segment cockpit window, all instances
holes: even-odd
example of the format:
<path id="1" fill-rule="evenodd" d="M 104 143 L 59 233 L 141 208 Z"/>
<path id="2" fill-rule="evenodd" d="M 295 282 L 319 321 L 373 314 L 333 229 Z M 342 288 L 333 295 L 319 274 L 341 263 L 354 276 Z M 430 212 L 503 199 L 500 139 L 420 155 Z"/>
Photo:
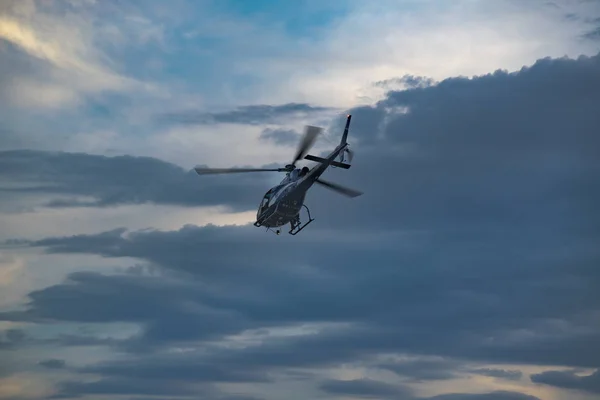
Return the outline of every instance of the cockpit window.
<path id="1" fill-rule="evenodd" d="M 269 201 L 268 197 L 265 196 L 262 201 L 260 205 L 261 208 L 264 208 L 268 203 L 268 199 Z"/>
<path id="2" fill-rule="evenodd" d="M 279 185 L 269 190 L 265 195 L 261 203 L 260 208 L 261 210 L 269 206 L 270 201 L 273 196 L 283 187 L 283 185 Z"/>

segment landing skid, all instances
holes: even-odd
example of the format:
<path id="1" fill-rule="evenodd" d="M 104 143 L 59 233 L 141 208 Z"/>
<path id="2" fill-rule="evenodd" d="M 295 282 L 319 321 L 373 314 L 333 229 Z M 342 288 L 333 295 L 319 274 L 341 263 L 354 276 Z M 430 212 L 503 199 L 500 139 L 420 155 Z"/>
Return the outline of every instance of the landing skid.
<path id="1" fill-rule="evenodd" d="M 302 225 L 300 221 L 299 214 L 298 215 L 295 220 L 290 221 L 291 228 L 289 232 L 289 234 L 294 235 L 298 234 L 298 233 L 311 223 L 315 219 L 312 219 L 309 208 L 305 205 L 303 203 L 303 206 L 307 211 L 309 221 Z"/>

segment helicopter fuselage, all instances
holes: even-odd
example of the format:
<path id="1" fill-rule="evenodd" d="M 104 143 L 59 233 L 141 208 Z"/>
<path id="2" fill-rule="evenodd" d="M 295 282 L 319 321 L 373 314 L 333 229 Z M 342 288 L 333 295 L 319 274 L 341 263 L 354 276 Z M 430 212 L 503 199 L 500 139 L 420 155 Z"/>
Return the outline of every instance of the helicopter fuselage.
<path id="1" fill-rule="evenodd" d="M 299 213 L 303 205 L 306 194 L 306 190 L 299 190 L 296 185 L 297 181 L 286 185 L 278 191 L 273 193 L 273 196 L 281 195 L 269 205 L 260 207 L 257 214 L 257 222 L 262 226 L 269 228 L 276 228 L 287 224 L 294 220 Z"/>
<path id="2" fill-rule="evenodd" d="M 255 225 L 270 228 L 277 228 L 296 220 L 303 206 L 307 192 L 341 152 L 345 150 L 348 145 L 344 143 L 339 145 L 333 152 L 326 157 L 327 162 L 318 164 L 311 169 L 304 167 L 304 169 L 295 169 L 287 174 L 280 184 L 270 189 L 264 196 L 257 213 L 257 220 Z"/>

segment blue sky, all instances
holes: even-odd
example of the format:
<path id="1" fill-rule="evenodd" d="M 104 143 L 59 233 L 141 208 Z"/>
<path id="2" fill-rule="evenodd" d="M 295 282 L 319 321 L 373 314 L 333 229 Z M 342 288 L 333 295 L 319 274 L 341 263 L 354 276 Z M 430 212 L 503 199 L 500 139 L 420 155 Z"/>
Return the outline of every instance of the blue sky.
<path id="1" fill-rule="evenodd" d="M 0 399 L 84 398 L 89 399 L 251 399 L 552 400 L 593 400 L 599 393 L 598 231 L 597 150 L 600 54 L 600 4 L 595 1 L 353 1 L 58 1 L 14 0 L 0 4 L 0 328 Z M 270 235 L 252 226 L 261 197 L 281 175 L 199 177 L 190 169 L 197 164 L 215 167 L 283 165 L 289 161 L 305 124 L 325 127 L 313 151 L 317 154 L 337 144 L 346 113 L 353 115 L 349 139 L 355 155 L 350 171 L 328 170 L 325 178 L 366 192 L 353 200 L 316 187 L 306 198 L 315 221 L 298 236 Z"/>

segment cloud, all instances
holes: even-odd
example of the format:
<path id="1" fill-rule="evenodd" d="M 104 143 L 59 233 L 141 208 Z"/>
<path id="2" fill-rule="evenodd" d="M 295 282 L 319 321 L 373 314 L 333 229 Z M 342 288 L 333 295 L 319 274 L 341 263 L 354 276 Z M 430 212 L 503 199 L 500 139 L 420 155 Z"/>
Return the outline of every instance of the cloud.
<path id="1" fill-rule="evenodd" d="M 520 380 L 523 375 L 521 371 L 517 370 L 492 369 L 489 368 L 483 368 L 479 369 L 475 369 L 470 371 L 474 373 L 485 376 L 493 377 L 502 379 L 513 380 Z"/>
<path id="2" fill-rule="evenodd" d="M 73 274 L 72 283 L 53 286 L 33 293 L 29 311 L 2 314 L 5 319 L 35 321 L 48 318 L 60 321 L 135 321 L 145 326 L 142 334 L 126 343 L 128 349 L 158 349 L 173 343 L 207 340 L 265 326 L 311 323 L 346 323 L 350 326 L 327 329 L 316 335 L 268 341 L 255 348 L 216 351 L 209 359 L 215 362 L 259 368 L 330 365 L 383 352 L 468 358 L 476 361 L 597 367 L 597 358 L 588 350 L 600 344 L 600 333 L 593 329 L 593 314 L 598 308 L 593 265 L 598 256 L 594 240 L 594 193 L 584 189 L 595 179 L 595 158 L 587 149 L 593 147 L 599 121 L 590 99 L 596 94 L 598 57 L 573 60 L 544 60 L 515 74 L 497 73 L 473 79 L 450 79 L 431 87 L 392 93 L 368 114 L 352 109 L 356 118 L 377 127 L 382 121 L 373 119 L 389 106 L 405 105 L 410 112 L 391 115 L 382 127 L 383 139 L 356 128 L 350 136 L 362 140 L 366 153 L 380 156 L 357 161 L 346 177 L 365 186 L 372 195 L 361 203 L 328 198 L 325 192 L 311 195 L 321 219 L 312 233 L 289 241 L 256 235 L 254 227 L 186 227 L 176 231 L 142 231 L 126 233 L 123 229 L 91 235 L 49 238 L 31 243 L 57 253 L 89 253 L 109 257 L 131 257 L 141 259 L 168 271 L 201 280 L 202 284 L 189 282 L 189 289 L 160 280 Z M 399 154 L 397 146 L 411 146 L 415 151 Z M 332 236 L 328 226 L 346 230 Z M 96 312 L 90 313 L 82 304 L 93 304 Z M 560 110 L 561 121 L 556 120 L 552 109 Z M 543 89 L 548 82 L 554 82 L 552 89 Z M 298 251 L 309 246 L 312 252 Z"/>
<path id="3" fill-rule="evenodd" d="M 378 195 L 378 205 L 368 213 L 363 212 L 366 199 L 351 203 L 343 210 L 330 207 L 327 217 L 340 223 L 386 226 L 392 224 L 388 215 L 396 215 L 404 228 L 433 229 L 444 225 L 448 228 L 495 224 L 511 230 L 517 224 L 526 229 L 535 229 L 545 224 L 568 224 L 573 229 L 593 229 L 595 222 L 591 200 L 600 194 L 589 190 L 594 173 L 592 147 L 598 145 L 596 134 L 599 123 L 592 106 L 598 99 L 600 80 L 597 72 L 600 64 L 598 56 L 576 59 L 544 59 L 529 67 L 513 73 L 500 71 L 473 79 L 455 78 L 445 80 L 433 87 L 390 92 L 387 98 L 373 106 L 367 106 L 352 110 L 354 125 L 349 138 L 351 147 L 356 143 L 354 164 L 345 181 L 350 185 L 361 188 L 368 196 Z M 386 170 L 394 171 L 393 182 L 384 189 L 379 181 L 371 178 L 383 175 Z M 571 131 L 571 136 L 567 139 L 564 131 Z M 327 197 L 327 202 L 333 202 L 333 197 Z"/>
<path id="4" fill-rule="evenodd" d="M 41 307 L 35 306 L 31 311 L 10 313 L 20 320 L 41 320 L 50 319 L 68 321 L 93 322 L 139 322 L 147 320 L 152 320 L 159 315 L 157 308 L 165 309 L 163 317 L 168 318 L 172 322 L 179 317 L 184 319 L 202 310 L 192 310 L 186 311 L 178 307 L 179 298 L 172 296 L 177 292 L 181 293 L 182 298 L 189 296 L 191 291 L 197 289 L 194 285 L 187 286 L 181 283 L 173 283 L 172 288 L 160 282 L 166 283 L 163 278 L 138 277 L 134 275 L 114 276 L 107 276 L 86 272 L 71 273 L 68 284 L 50 287 L 30 294 L 34 304 L 46 304 Z M 82 308 L 75 304 L 65 308 L 65 298 L 77 298 L 82 297 L 92 296 L 85 300 L 96 304 L 96 311 L 91 314 L 89 308 Z M 213 332 L 220 329 L 214 324 L 210 327 L 200 323 L 196 332 L 189 331 L 189 335 L 198 335 L 203 328 L 208 332 Z M 123 308 L 118 288 L 126 289 L 125 293 L 129 293 L 128 306 Z M 112 294 L 114 298 L 114 303 L 110 304 L 106 295 Z M 165 302 L 164 298 L 168 293 L 173 302 Z M 154 304 L 154 310 L 148 310 L 149 304 Z M 165 296 L 155 297 L 164 291 Z M 114 307 L 119 309 L 118 313 L 114 313 Z M 215 314 L 215 323 L 219 317 Z M 228 315 L 221 316 L 226 320 Z M 208 313 L 203 317 L 209 317 Z"/>
<path id="5" fill-rule="evenodd" d="M 260 134 L 260 139 L 267 141 L 272 141 L 280 145 L 287 145 L 296 144 L 300 141 L 300 136 L 295 130 L 277 129 L 273 129 L 267 128 Z"/>
<path id="6" fill-rule="evenodd" d="M 598 51 L 597 44 L 588 40 L 581 40 L 581 34 L 589 28 L 588 24 L 580 20 L 566 19 L 565 15 L 569 13 L 587 17 L 600 17 L 598 2 L 580 2 L 564 1 L 554 2 L 561 7 L 550 7 L 548 2 L 534 2 L 526 3 L 509 0 L 490 2 L 416 2 L 408 0 L 379 3 L 356 2 L 344 16 L 340 16 L 323 34 L 322 39 L 309 41 L 292 55 L 269 60 L 249 60 L 256 69 L 262 68 L 263 73 L 286 88 L 286 93 L 293 94 L 310 102 L 314 99 L 341 106 L 370 103 L 381 96 L 381 91 L 371 86 L 372 82 L 381 81 L 404 75 L 428 76 L 437 81 L 453 76 L 474 76 L 498 68 L 514 70 L 545 56 L 558 57 L 565 55 L 576 57 L 581 54 L 591 54 Z M 314 67 L 315 63 L 329 66 L 325 69 Z M 297 71 L 290 79 L 290 70 Z M 280 94 L 274 91 L 272 97 Z"/>
<path id="7" fill-rule="evenodd" d="M 52 195 L 57 196 L 44 205 L 52 207 L 105 207 L 118 205 L 151 203 L 158 204 L 188 206 L 228 205 L 235 209 L 247 210 L 255 208 L 255 204 L 269 185 L 264 175 L 258 174 L 249 174 L 214 180 L 200 179 L 193 170 L 187 171 L 176 165 L 148 157 L 117 156 L 110 157 L 80 153 L 46 152 L 40 151 L 17 150 L 0 152 L 0 163 L 2 167 L 0 178 L 4 183 L 2 190 L 13 195 Z M 247 191 L 246 196 L 241 193 Z"/>
<path id="8" fill-rule="evenodd" d="M 597 370 L 589 375 L 581 375 L 577 374 L 573 371 L 547 371 L 537 374 L 530 375 L 532 382 L 542 384 L 568 389 L 572 389 L 584 391 L 592 393 L 600 393 L 600 370 Z"/>
<path id="9" fill-rule="evenodd" d="M 173 112 L 162 115 L 159 119 L 162 121 L 175 123 L 196 125 L 221 123 L 258 125 L 281 122 L 289 118 L 296 118 L 316 113 L 330 111 L 332 108 L 311 105 L 303 103 L 289 103 L 280 105 L 254 105 L 239 107 L 233 111 L 215 112 L 207 112 L 189 111 Z"/>
<path id="10" fill-rule="evenodd" d="M 39 364 L 44 367 L 50 369 L 61 369 L 65 368 L 66 364 L 65 360 L 57 359 L 49 359 L 41 361 L 40 360 Z"/>
<path id="11" fill-rule="evenodd" d="M 26 333 L 22 329 L 11 328 L 13 329 L 8 329 L 0 333 L 0 349 L 4 349 L 13 348 L 23 342 L 27 337 Z"/>
<path id="12" fill-rule="evenodd" d="M 393 385 L 388 384 L 367 379 L 357 379 L 355 380 L 333 380 L 325 381 L 320 384 L 320 389 L 328 393 L 336 395 L 341 395 L 355 397 L 378 398 L 404 398 L 411 392 Z"/>
<path id="13" fill-rule="evenodd" d="M 97 381 L 90 382 L 70 381 L 61 383 L 59 395 L 50 398 L 76 398 L 85 395 L 114 395 L 177 396 L 175 397 L 197 395 L 197 388 L 183 385 L 179 382 L 168 382 L 152 380 L 138 380 L 114 378 L 115 379 L 104 379 Z"/>
<path id="14" fill-rule="evenodd" d="M 9 2 L 7 17 L 32 34 L 43 46 L 55 48 L 62 58 L 75 61 L 58 65 L 34 55 L 12 41 L 6 41 L 0 61 L 0 76 L 5 78 L 0 90 L 5 106 L 0 120 L 10 134 L 1 138 L 0 148 L 28 148 L 111 154 L 150 155 L 184 165 L 194 163 L 198 157 L 226 165 L 227 154 L 240 143 L 239 137 L 251 136 L 254 127 L 260 132 L 264 127 L 171 124 L 156 124 L 156 115 L 173 113 L 208 119 L 211 113 L 223 115 L 249 105 L 309 104 L 335 108 L 354 106 L 357 101 L 369 104 L 383 96 L 383 90 L 372 83 L 406 75 L 431 77 L 438 81 L 449 76 L 480 74 L 497 67 L 516 69 L 540 57 L 587 54 L 597 51 L 596 43 L 579 38 L 589 27 L 580 20 L 565 20 L 564 14 L 595 15 L 593 5 L 582 9 L 578 2 L 564 3 L 562 10 L 550 10 L 544 4 L 503 1 L 488 3 L 454 2 L 449 6 L 442 2 L 419 3 L 414 1 L 388 2 L 373 7 L 370 3 L 341 1 L 324 4 L 300 2 L 248 14 L 250 8 L 223 2 L 178 0 L 170 8 L 158 1 L 120 3 L 110 2 Z M 278 159 L 280 151 L 262 142 L 247 143 L 246 151 L 235 162 L 260 163 L 266 151 Z M 80 65 L 95 73 L 88 76 L 71 68 Z M 269 128 L 292 129 L 296 126 L 277 126 Z M 298 124 L 311 123 L 297 118 Z M 333 111 L 321 113 L 328 118 Z"/>
<path id="15" fill-rule="evenodd" d="M 259 256 L 268 250 L 274 251 L 269 242 L 250 238 L 250 228 L 205 228 L 187 227 L 175 232 L 137 232 L 125 237 L 122 230 L 102 234 L 40 240 L 34 244 L 62 253 L 90 252 L 104 256 L 140 258 L 174 272 L 198 277 L 205 283 L 167 286 L 164 279 L 74 274 L 68 284 L 54 286 L 31 294 L 30 311 L 2 314 L 4 319 L 32 321 L 49 318 L 60 321 L 136 321 L 146 323 L 145 333 L 127 345 L 162 346 L 170 342 L 191 341 L 226 333 L 233 334 L 261 326 L 314 322 L 360 322 L 359 326 L 322 331 L 319 335 L 270 341 L 255 349 L 216 352 L 214 362 L 270 367 L 278 365 L 323 365 L 363 357 L 372 352 L 391 351 L 458 356 L 497 361 L 594 365 L 595 359 L 586 348 L 598 342 L 597 332 L 585 333 L 590 321 L 573 319 L 574 310 L 567 300 L 572 287 L 566 278 L 573 270 L 557 269 L 542 279 L 531 265 L 525 275 L 522 265 L 488 270 L 475 287 L 459 277 L 466 273 L 475 273 L 481 261 L 490 262 L 488 258 L 474 259 L 474 264 L 443 269 L 441 265 L 426 265 L 427 247 L 404 254 L 409 265 L 422 265 L 419 270 L 394 268 L 398 260 L 396 237 L 380 245 L 377 257 L 368 251 L 370 243 L 354 243 L 351 250 L 344 244 L 327 243 L 319 251 L 299 257 L 284 270 L 279 267 L 278 256 L 269 261 Z M 313 246 L 322 239 L 317 237 L 310 241 L 278 244 L 277 250 L 283 257 L 302 243 Z M 457 251 L 437 240 L 432 243 L 448 264 L 454 262 L 448 251 Z M 510 275 L 519 276 L 521 290 L 511 292 L 511 303 L 506 299 Z M 549 317 L 570 320 L 563 331 L 544 321 Z M 365 276 L 360 260 L 366 263 L 383 266 Z M 517 330 L 525 326 L 534 333 L 520 337 Z M 310 273 L 301 265 L 321 265 L 317 271 Z M 236 251 L 213 253 L 216 248 L 231 248 L 234 242 Z M 431 334 L 444 329 L 445 336 L 432 341 Z M 586 309 L 577 304 L 577 313 L 585 315 Z M 218 287 L 229 287 L 228 292 L 215 292 Z M 493 321 L 485 318 L 489 312 L 497 316 Z M 81 304 L 94 304 L 92 312 Z M 180 304 L 196 305 L 181 310 Z M 393 309 L 385 308 L 386 303 L 396 304 Z M 588 311 L 594 310 L 595 303 L 589 303 Z M 529 299 L 527 308 L 523 306 L 525 297 Z M 486 340 L 491 335 L 498 338 L 493 341 Z"/>
<path id="16" fill-rule="evenodd" d="M 429 397 L 417 397 L 413 395 L 411 390 L 403 387 L 368 379 L 355 379 L 353 380 L 333 380 L 325 381 L 320 384 L 320 389 L 325 392 L 335 395 L 362 398 L 392 399 L 401 400 L 540 400 L 537 397 L 516 392 L 504 391 L 498 391 L 487 393 L 452 393 Z"/>
<path id="17" fill-rule="evenodd" d="M 194 361 L 189 357 L 174 356 L 164 357 L 145 358 L 125 362 L 121 366 L 109 363 L 82 368 L 80 371 L 85 373 L 100 374 L 116 378 L 124 378 L 149 380 L 172 380 L 191 383 L 198 382 L 249 382 L 254 383 L 271 381 L 262 371 L 254 371 L 250 369 L 229 367 L 223 368 L 201 361 Z"/>
<path id="18" fill-rule="evenodd" d="M 54 399 L 73 398 L 77 398 L 88 395 L 133 395 L 132 399 L 139 400 L 146 399 L 146 396 L 166 396 L 176 398 L 191 398 L 201 400 L 207 400 L 211 399 L 220 400 L 262 400 L 258 397 L 227 394 L 211 386 L 203 385 L 186 385 L 176 380 L 169 382 L 159 381 L 149 382 L 143 380 L 135 381 L 116 378 L 90 382 L 65 382 L 61 384 L 61 391 L 50 397 Z M 156 397 L 147 397 L 147 399 L 154 399 Z"/>
<path id="19" fill-rule="evenodd" d="M 60 379 L 57 396 L 111 397 L 114 392 L 137 399 L 156 395 L 223 400 L 237 392 L 273 398 L 334 397 L 318 388 L 324 382 L 345 391 L 408 387 L 419 400 L 438 393 L 450 399 L 522 399 L 579 396 L 577 392 L 517 379 L 515 368 L 529 373 L 566 367 L 599 368 L 597 244 L 599 194 L 597 189 L 598 58 L 546 59 L 519 71 L 540 57 L 596 53 L 598 2 L 556 1 L 553 8 L 542 2 L 499 1 L 495 2 L 294 2 L 267 9 L 258 3 L 175 0 L 171 2 L 23 1 L 0 2 L 0 149 L 70 150 L 76 153 L 16 151 L 0 153 L 1 212 L 28 211 L 1 217 L 1 237 L 27 238 L 16 248 L 4 248 L 0 280 L 31 295 L 19 307 L 2 304 L 1 368 L 3 396 L 17 396 L 6 388 L 50 386 Z M 317 187 L 306 199 L 316 221 L 300 237 L 276 237 L 249 226 L 199 227 L 183 223 L 204 224 L 194 213 L 228 210 L 255 210 L 258 199 L 278 175 L 200 178 L 188 170 L 196 162 L 219 166 L 289 160 L 280 148 L 300 125 L 329 118 L 349 106 L 354 116 L 350 136 L 355 156 L 351 171 L 330 170 L 325 177 L 366 191 L 363 197 L 349 200 Z M 70 367 L 52 371 L 37 364 L 56 357 Z M 17 263 L 36 275 L 25 287 Z M 445 78 L 484 74 L 497 68 L 510 69 L 472 78 Z M 112 269 L 129 263 L 143 266 L 124 271 Z M 482 379 L 477 373 L 516 379 Z M 81 264 L 65 281 L 61 274 Z M 338 135 L 343 121 L 331 124 Z"/>
<path id="20" fill-rule="evenodd" d="M 507 391 L 497 391 L 492 393 L 470 394 L 446 394 L 432 397 L 428 400 L 541 400 L 537 398 L 537 397 L 520 393 Z"/>
<path id="21" fill-rule="evenodd" d="M 584 38 L 592 40 L 599 40 L 600 38 L 600 27 L 590 31 L 583 35 L 584 37 Z"/>
<path id="22" fill-rule="evenodd" d="M 389 370 L 403 377 L 408 377 L 418 381 L 437 380 L 445 380 L 455 378 L 460 369 L 460 363 L 454 360 L 442 359 L 429 359 L 420 357 L 416 359 L 393 360 L 381 363 L 378 367 Z"/>
<path id="23" fill-rule="evenodd" d="M 25 344 L 28 339 L 27 335 L 23 330 L 16 328 L 11 328 L 0 332 L 0 383 L 7 378 L 9 379 L 20 371 L 21 368 L 14 353 Z M 0 390 L 0 398 L 2 398 L 2 390 Z M 2 384 L 0 384 L 0 388 L 2 388 Z"/>
<path id="24" fill-rule="evenodd" d="M 18 289 L 16 288 L 22 279 L 23 275 L 24 263 L 19 259 L 3 252 L 0 252 L 0 306 L 5 307 L 9 305 L 13 305 L 19 300 L 21 296 Z"/>
<path id="25" fill-rule="evenodd" d="M 8 341 L 13 342 L 19 342 L 23 340 L 26 336 L 22 330 L 18 329 L 8 329 L 5 334 Z"/>
<path id="26" fill-rule="evenodd" d="M 141 328 L 139 334 L 103 343 L 121 356 L 84 366 L 78 372 L 99 374 L 99 384 L 75 383 L 62 392 L 75 393 L 146 393 L 140 384 L 152 378 L 165 394 L 183 365 L 209 383 L 224 376 L 233 384 L 277 383 L 277 372 L 298 369 L 334 369 L 351 362 L 367 370 L 398 370 L 398 378 L 447 382 L 469 370 L 499 375 L 495 364 L 598 368 L 598 270 L 598 192 L 592 189 L 599 178 L 595 151 L 600 123 L 595 105 L 600 101 L 600 56 L 573 59 L 546 59 L 512 74 L 501 71 L 471 79 L 454 77 L 430 86 L 391 92 L 379 103 L 350 110 L 353 115 L 350 140 L 356 155 L 350 171 L 329 171 L 327 177 L 365 190 L 365 196 L 351 201 L 315 187 L 306 198 L 316 220 L 308 234 L 295 237 L 268 236 L 253 227 L 186 226 L 177 230 L 129 230 L 122 228 L 94 234 L 55 236 L 20 243 L 55 254 L 88 254 L 117 259 L 133 258 L 156 268 L 159 275 L 134 274 L 74 273 L 65 281 L 31 292 L 24 309 L 0 313 L 1 320 L 41 324 L 132 322 Z M 124 157 L 108 160 L 129 167 L 103 170 L 105 158 L 91 158 L 100 164 L 88 170 L 105 177 L 73 192 L 105 199 L 133 196 L 130 186 L 137 183 L 136 191 L 157 185 L 145 198 L 178 201 L 192 197 L 183 185 L 166 185 L 162 182 L 180 181 L 186 172 L 159 161 Z M 49 181 L 65 173 L 65 186 L 78 188 L 85 174 L 69 176 L 70 170 L 87 171 L 69 154 L 63 167 L 33 169 L 28 162 L 6 163 L 24 183 L 39 182 L 50 170 Z M 496 387 L 483 387 L 480 394 L 445 394 L 437 399 L 534 399 L 518 393 L 492 392 Z M 148 171 L 146 162 L 156 168 L 155 181 L 138 182 L 127 175 L 132 171 Z M 412 369 L 400 361 L 381 361 L 382 354 L 412 360 Z M 32 153 L 11 153 L 12 160 L 27 160 Z M 243 187 L 231 185 L 233 197 L 243 198 Z M 111 184 L 124 176 L 116 191 Z M 484 362 L 491 370 L 472 366 Z M 166 379 L 158 381 L 158 371 L 163 371 Z M 444 388 L 444 393 L 467 391 Z M 277 329 L 293 333 L 273 335 Z"/>
<path id="27" fill-rule="evenodd" d="M 122 92 L 129 92 L 133 90 L 149 90 L 151 86 L 119 72 L 94 43 L 94 31 L 89 27 L 98 24 L 98 9 L 92 5 L 82 3 L 78 5 L 63 3 L 44 4 L 44 2 L 26 0 L 21 2 L 9 1 L 5 6 L 4 12 L 0 17 L 0 39 L 12 46 L 3 46 L 0 51 L 10 57 L 3 57 L 2 67 L 6 66 L 10 71 L 5 94 L 5 99 L 8 103 L 23 107 L 33 107 L 54 109 L 81 103 L 88 96 L 105 91 Z M 18 53 L 26 54 L 30 58 L 24 58 Z M 15 57 L 13 61 L 7 59 Z"/>
<path id="28" fill-rule="evenodd" d="M 419 88 L 427 87 L 432 85 L 436 82 L 431 78 L 409 75 L 407 74 L 402 77 L 398 78 L 392 78 L 380 81 L 375 82 L 374 86 L 383 88 L 387 89 L 394 86 L 400 86 L 400 89 L 404 89 Z"/>

